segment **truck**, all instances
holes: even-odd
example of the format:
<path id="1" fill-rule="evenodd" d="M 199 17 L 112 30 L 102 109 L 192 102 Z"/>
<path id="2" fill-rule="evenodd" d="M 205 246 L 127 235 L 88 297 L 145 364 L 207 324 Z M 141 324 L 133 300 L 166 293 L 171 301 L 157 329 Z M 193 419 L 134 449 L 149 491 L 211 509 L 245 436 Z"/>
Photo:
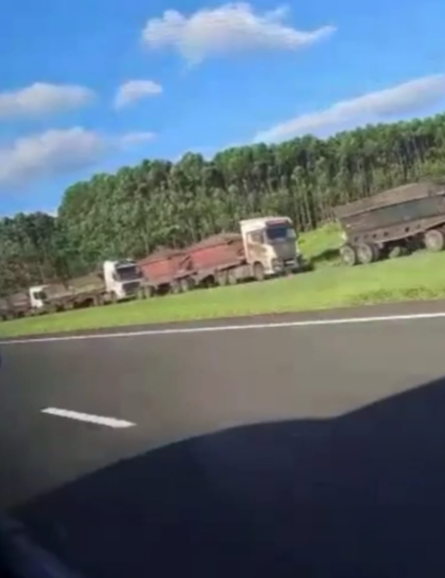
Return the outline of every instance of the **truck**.
<path id="1" fill-rule="evenodd" d="M 4 320 L 36 314 L 50 313 L 97 305 L 101 305 L 128 300 L 136 297 L 140 286 L 141 276 L 135 262 L 131 260 L 125 260 L 105 261 L 98 272 L 63 283 L 54 283 L 38 285 L 29 287 L 28 291 L 20 294 L 22 298 L 19 303 L 17 297 L 0 299 L 0 318 Z"/>
<path id="2" fill-rule="evenodd" d="M 304 261 L 298 247 L 297 237 L 291 218 L 275 216 L 248 219 L 240 221 L 240 233 L 224 233 L 211 236 L 184 249 L 179 250 L 165 249 L 157 252 L 138 262 L 143 278 L 139 295 L 144 298 L 167 293 L 179 293 L 200 287 L 224 286 L 252 280 L 261 281 L 267 278 L 293 273 L 304 269 Z"/>
<path id="3" fill-rule="evenodd" d="M 440 251 L 445 249 L 445 183 L 424 181 L 417 183 L 412 183 L 391 189 L 364 199 L 333 208 L 334 218 L 340 223 L 343 230 L 342 236 L 344 242 L 340 249 L 341 260 L 347 265 L 368 264 L 386 258 L 391 258 L 408 254 L 423 247 L 431 251 Z"/>

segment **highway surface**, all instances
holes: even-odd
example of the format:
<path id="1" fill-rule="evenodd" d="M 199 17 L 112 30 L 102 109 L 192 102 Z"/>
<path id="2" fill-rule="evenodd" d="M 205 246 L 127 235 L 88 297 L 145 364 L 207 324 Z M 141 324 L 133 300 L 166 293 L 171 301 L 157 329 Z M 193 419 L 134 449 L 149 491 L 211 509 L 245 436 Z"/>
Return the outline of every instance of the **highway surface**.
<path id="1" fill-rule="evenodd" d="M 1 507 L 10 508 L 28 524 L 37 539 L 86 576 L 102 578 L 182 575 L 195 577 L 250 576 L 378 577 L 443 576 L 445 569 L 445 395 L 445 307 L 438 303 L 337 312 L 272 320 L 247 320 L 151 329 L 134 334 L 81 336 L 4 343 L 0 388 L 0 473 Z M 188 440 L 193 436 L 249 425 L 206 437 Z"/>

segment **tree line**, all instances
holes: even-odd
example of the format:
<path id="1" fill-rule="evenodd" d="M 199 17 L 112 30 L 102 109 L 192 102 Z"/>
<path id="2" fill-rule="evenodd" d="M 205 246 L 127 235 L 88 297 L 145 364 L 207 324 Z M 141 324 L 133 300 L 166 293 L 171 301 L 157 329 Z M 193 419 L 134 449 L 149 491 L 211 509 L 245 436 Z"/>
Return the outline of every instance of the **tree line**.
<path id="1" fill-rule="evenodd" d="M 445 114 L 421 120 L 374 125 L 343 132 L 324 140 L 311 136 L 306 136 L 275 145 L 260 144 L 228 149 L 215 155 L 212 160 L 205 160 L 200 154 L 188 153 L 177 163 L 161 160 L 145 160 L 135 167 L 123 167 L 115 174 L 96 174 L 88 181 L 75 183 L 64 192 L 57 218 L 42 213 L 22 214 L 0 220 L 0 294 L 6 294 L 29 286 L 88 273 L 102 260 L 129 256 L 139 258 L 162 246 L 182 247 L 217 232 L 236 230 L 239 219 L 275 213 L 292 217 L 298 231 L 311 230 L 330 218 L 330 210 L 333 206 L 366 197 L 382 190 L 427 177 L 443 176 L 445 172 Z"/>

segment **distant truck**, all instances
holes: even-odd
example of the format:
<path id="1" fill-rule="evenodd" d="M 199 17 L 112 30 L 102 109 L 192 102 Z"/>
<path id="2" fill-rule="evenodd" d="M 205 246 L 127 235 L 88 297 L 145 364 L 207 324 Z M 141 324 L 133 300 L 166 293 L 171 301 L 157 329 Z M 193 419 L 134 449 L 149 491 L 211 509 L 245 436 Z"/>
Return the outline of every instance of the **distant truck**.
<path id="1" fill-rule="evenodd" d="M 342 226 L 345 243 L 339 250 L 343 262 L 348 265 L 367 264 L 381 259 L 408 254 L 422 247 L 432 251 L 440 251 L 445 249 L 445 184 L 430 182 L 423 182 L 409 184 L 385 191 L 368 198 L 337 207 L 333 210 L 336 218 Z"/>
<path id="2" fill-rule="evenodd" d="M 141 297 L 150 297 L 157 294 L 176 293 L 187 291 L 196 287 L 202 287 L 232 285 L 243 281 L 254 280 L 260 281 L 267 278 L 304 270 L 303 259 L 298 248 L 297 237 L 292 221 L 287 217 L 263 217 L 240 221 L 240 234 L 226 233 L 212 236 L 183 250 L 166 249 L 158 251 L 137 263 L 144 277 L 140 289 Z"/>
<path id="3" fill-rule="evenodd" d="M 134 261 L 130 260 L 122 260 L 118 261 L 105 261 L 102 265 L 100 272 L 71 280 L 66 283 L 56 283 L 30 287 L 27 293 L 16 294 L 21 296 L 21 300 L 16 296 L 0 299 L 0 318 L 5 320 L 30 315 L 56 312 L 85 307 L 101 305 L 128 300 L 137 297 L 140 284 L 140 273 Z"/>

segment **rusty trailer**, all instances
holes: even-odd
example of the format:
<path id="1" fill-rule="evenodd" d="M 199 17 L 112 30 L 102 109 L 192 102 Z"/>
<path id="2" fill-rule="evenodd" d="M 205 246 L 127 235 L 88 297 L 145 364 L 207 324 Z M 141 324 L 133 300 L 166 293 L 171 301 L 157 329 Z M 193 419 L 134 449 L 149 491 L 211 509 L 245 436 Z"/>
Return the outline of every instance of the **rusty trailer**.
<path id="1" fill-rule="evenodd" d="M 367 264 L 383 258 L 401 256 L 423 247 L 433 251 L 445 250 L 445 183 L 422 182 L 409 184 L 385 191 L 365 199 L 349 203 L 334 209 L 334 216 L 341 223 L 345 242 L 340 251 L 343 262 L 348 265 Z"/>

